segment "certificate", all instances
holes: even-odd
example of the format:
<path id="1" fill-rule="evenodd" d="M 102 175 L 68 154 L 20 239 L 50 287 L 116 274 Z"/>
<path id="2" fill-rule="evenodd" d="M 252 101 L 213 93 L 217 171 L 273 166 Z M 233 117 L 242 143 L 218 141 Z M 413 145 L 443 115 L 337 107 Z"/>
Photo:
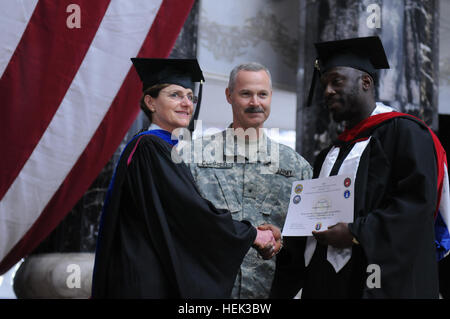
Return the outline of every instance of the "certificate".
<path id="1" fill-rule="evenodd" d="M 282 233 L 283 236 L 312 236 L 312 231 L 320 231 L 327 230 L 328 226 L 334 225 L 340 222 L 353 222 L 354 214 L 354 182 L 353 177 L 345 175 L 338 175 L 329 177 L 307 180 L 297 181 L 293 183 L 288 211 Z"/>

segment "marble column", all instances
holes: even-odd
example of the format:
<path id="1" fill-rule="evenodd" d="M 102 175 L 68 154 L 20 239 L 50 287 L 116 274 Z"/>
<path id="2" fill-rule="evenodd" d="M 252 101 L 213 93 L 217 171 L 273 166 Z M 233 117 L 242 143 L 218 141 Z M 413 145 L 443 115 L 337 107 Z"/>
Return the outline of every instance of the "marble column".
<path id="1" fill-rule="evenodd" d="M 113 156 L 87 191 L 59 225 L 25 260 L 21 265 L 14 278 L 14 290 L 18 298 L 86 298 L 90 296 L 93 265 L 101 211 L 105 195 L 116 164 L 123 149 L 130 139 L 141 130 L 148 128 L 149 122 L 144 113 L 140 112 Z M 194 5 L 178 37 L 169 58 L 196 58 L 197 46 L 197 32 L 199 12 L 199 1 L 195 1 Z"/>
<path id="2" fill-rule="evenodd" d="M 300 30 L 300 42 L 297 91 L 297 136 L 296 150 L 312 163 L 318 152 L 329 144 L 343 128 L 332 121 L 324 105 L 320 88 L 316 87 L 313 105 L 309 108 L 305 107 L 306 96 L 309 90 L 313 69 L 313 63 L 316 57 L 313 43 L 356 37 L 378 35 L 383 42 L 391 68 L 380 72 L 379 76 L 380 80 L 377 86 L 377 100 L 394 107 L 400 111 L 412 114 L 421 118 L 434 130 L 438 129 L 437 89 L 438 85 L 438 36 L 439 0 L 405 0 L 401 1 L 381 0 L 300 0 L 299 20 Z"/>

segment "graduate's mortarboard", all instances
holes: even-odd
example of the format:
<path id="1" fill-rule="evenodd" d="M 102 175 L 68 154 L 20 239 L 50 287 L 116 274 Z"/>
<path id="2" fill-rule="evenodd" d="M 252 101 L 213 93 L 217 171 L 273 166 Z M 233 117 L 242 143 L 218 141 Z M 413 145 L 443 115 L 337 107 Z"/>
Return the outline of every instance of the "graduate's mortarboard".
<path id="1" fill-rule="evenodd" d="M 202 91 L 202 84 L 204 81 L 203 73 L 196 59 L 170 59 L 148 58 L 130 58 L 143 84 L 143 91 L 157 84 L 174 84 L 179 85 L 185 88 L 190 88 L 193 92 L 195 89 L 195 82 L 200 82 L 198 97 L 198 101 L 195 110 L 194 115 L 189 126 L 189 130 L 193 131 L 194 127 L 194 120 L 197 120 L 200 108 Z"/>
<path id="2" fill-rule="evenodd" d="M 350 67 L 366 72 L 375 80 L 377 79 L 377 69 L 389 69 L 389 64 L 380 38 L 375 35 L 370 37 L 354 38 L 342 40 L 314 43 L 317 53 L 317 57 L 315 64 L 313 78 L 307 101 L 307 106 L 311 105 L 315 86 L 318 76 L 335 67 L 341 66 Z"/>
<path id="3" fill-rule="evenodd" d="M 143 84 L 143 91 L 157 84 L 176 84 L 188 88 L 195 89 L 195 82 L 205 81 L 202 72 L 196 59 L 164 59 L 142 58 L 130 58 Z"/>

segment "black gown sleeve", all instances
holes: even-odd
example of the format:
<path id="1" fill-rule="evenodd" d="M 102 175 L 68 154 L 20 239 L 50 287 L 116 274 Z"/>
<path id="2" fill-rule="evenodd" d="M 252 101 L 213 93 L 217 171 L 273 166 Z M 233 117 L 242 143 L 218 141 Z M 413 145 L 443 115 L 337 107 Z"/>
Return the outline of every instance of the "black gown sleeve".
<path id="1" fill-rule="evenodd" d="M 108 209 L 104 214 L 103 228 L 94 275 L 94 285 L 106 287 L 101 294 L 132 297 L 169 298 L 175 297 L 188 298 L 228 298 L 241 262 L 256 238 L 256 229 L 246 222 L 239 222 L 232 219 L 229 211 L 216 209 L 212 203 L 202 198 L 195 185 L 189 169 L 184 163 L 176 164 L 171 157 L 171 146 L 153 135 L 145 135 L 137 144 L 129 147 L 136 150 L 125 152 L 117 170 L 117 176 Z M 101 280 L 95 280 L 95 274 L 101 271 L 106 273 Z"/>
<path id="2" fill-rule="evenodd" d="M 385 174 L 385 170 L 390 170 L 389 177 L 386 187 L 386 195 L 375 205 L 375 209 L 366 212 L 364 216 L 356 217 L 354 223 L 349 224 L 349 228 L 359 242 L 369 265 L 374 264 L 380 266 L 381 282 L 380 288 L 370 289 L 366 286 L 362 297 L 375 298 L 384 298 L 395 297 L 413 298 L 418 295 L 423 296 L 436 297 L 437 289 L 434 284 L 435 268 L 434 225 L 433 215 L 436 207 L 437 191 L 437 173 L 435 153 L 432 138 L 427 129 L 410 120 L 404 119 L 398 119 L 384 132 L 385 136 L 375 142 L 383 141 L 380 148 L 372 148 L 370 152 L 377 152 L 377 156 L 369 156 L 367 179 L 367 185 L 377 184 L 376 180 Z M 377 197 L 377 188 L 366 190 L 366 198 Z M 391 167 L 380 167 L 382 151 Z"/>

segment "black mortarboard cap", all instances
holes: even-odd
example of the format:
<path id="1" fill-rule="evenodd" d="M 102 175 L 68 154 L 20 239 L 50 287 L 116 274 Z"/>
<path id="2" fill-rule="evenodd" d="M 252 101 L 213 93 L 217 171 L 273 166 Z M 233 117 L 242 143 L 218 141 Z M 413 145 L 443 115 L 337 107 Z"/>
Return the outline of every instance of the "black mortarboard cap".
<path id="1" fill-rule="evenodd" d="M 194 122 L 198 117 L 200 109 L 202 90 L 202 84 L 204 80 L 202 71 L 196 59 L 172 59 L 150 58 L 130 58 L 143 84 L 143 91 L 157 84 L 174 84 L 179 85 L 185 88 L 190 88 L 193 92 L 195 89 L 195 82 L 200 82 L 200 86 L 198 96 L 198 100 L 193 117 L 189 126 L 189 130 L 194 131 Z"/>
<path id="2" fill-rule="evenodd" d="M 196 82 L 205 81 L 202 72 L 196 59 L 170 59 L 136 58 L 130 58 L 143 84 L 143 91 L 148 88 L 157 84 L 176 84 L 194 90 Z"/>
<path id="3" fill-rule="evenodd" d="M 318 75 L 322 74 L 334 67 L 343 66 L 355 68 L 370 74 L 375 81 L 377 78 L 377 69 L 389 69 L 389 64 L 381 41 L 378 36 L 369 36 L 371 37 L 354 38 L 342 40 L 323 42 L 314 44 L 317 52 L 317 59 L 315 63 L 315 69 L 307 102 L 307 106 L 311 106 L 315 85 Z"/>

